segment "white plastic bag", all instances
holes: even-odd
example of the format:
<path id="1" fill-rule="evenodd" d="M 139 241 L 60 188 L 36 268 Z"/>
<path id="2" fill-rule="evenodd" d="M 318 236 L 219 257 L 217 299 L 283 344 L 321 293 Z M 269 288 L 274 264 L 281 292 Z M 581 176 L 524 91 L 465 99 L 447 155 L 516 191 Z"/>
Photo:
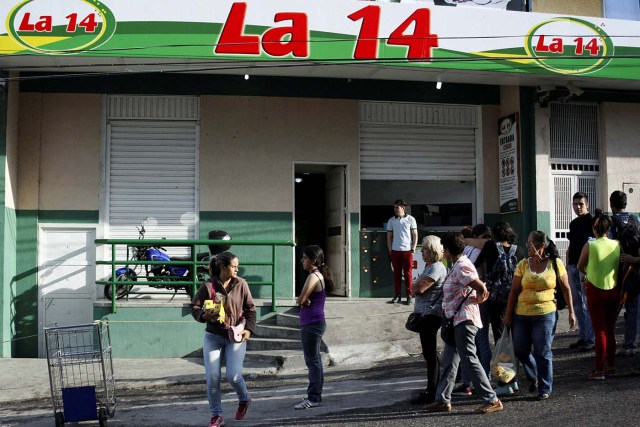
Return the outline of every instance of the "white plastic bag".
<path id="1" fill-rule="evenodd" d="M 490 368 L 492 376 L 496 379 L 504 383 L 509 383 L 517 374 L 518 365 L 514 350 L 511 332 L 511 328 L 505 328 L 502 335 L 496 345 L 495 351 L 490 363 Z"/>

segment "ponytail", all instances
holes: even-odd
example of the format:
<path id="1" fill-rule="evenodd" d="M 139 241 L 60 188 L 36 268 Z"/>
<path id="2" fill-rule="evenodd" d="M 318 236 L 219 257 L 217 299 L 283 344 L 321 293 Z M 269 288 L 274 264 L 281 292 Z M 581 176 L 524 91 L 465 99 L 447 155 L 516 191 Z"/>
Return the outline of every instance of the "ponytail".
<path id="1" fill-rule="evenodd" d="M 211 278 L 219 279 L 222 266 L 229 266 L 233 260 L 237 258 L 237 256 L 231 252 L 225 251 L 210 259 L 209 270 Z"/>

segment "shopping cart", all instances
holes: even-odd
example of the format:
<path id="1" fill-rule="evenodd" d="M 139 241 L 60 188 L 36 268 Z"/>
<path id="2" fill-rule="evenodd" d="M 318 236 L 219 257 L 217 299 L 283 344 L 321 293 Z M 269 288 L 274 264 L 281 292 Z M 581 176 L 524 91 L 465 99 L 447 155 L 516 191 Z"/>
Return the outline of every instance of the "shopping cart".
<path id="1" fill-rule="evenodd" d="M 44 329 L 51 391 L 56 427 L 63 426 L 65 422 L 76 422 L 92 420 L 99 420 L 100 426 L 105 426 L 108 418 L 114 416 L 116 403 L 115 386 L 108 321 L 96 321 L 92 324 L 58 327 L 49 327 Z"/>

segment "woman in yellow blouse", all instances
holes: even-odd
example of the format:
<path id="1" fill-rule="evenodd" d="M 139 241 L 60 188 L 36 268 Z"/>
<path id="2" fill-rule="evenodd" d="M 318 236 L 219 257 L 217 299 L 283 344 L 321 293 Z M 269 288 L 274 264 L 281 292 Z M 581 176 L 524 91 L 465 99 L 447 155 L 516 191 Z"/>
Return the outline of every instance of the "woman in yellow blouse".
<path id="1" fill-rule="evenodd" d="M 520 261 L 514 275 L 504 321 L 505 326 L 511 327 L 515 354 L 523 365 L 530 383 L 529 392 L 538 392 L 538 400 L 548 399 L 552 392 L 553 374 L 551 345 L 555 334 L 555 329 L 558 315 L 554 296 L 555 288 L 559 283 L 569 310 L 569 325 L 572 330 L 575 326 L 576 322 L 566 268 L 559 258 L 555 244 L 541 231 L 532 231 L 527 240 L 528 257 Z"/>
<path id="2" fill-rule="evenodd" d="M 611 372 L 614 368 L 614 364 L 616 348 L 615 335 L 615 325 L 618 313 L 620 293 L 616 286 L 620 252 L 619 241 L 608 239 L 608 233 L 613 221 L 599 209 L 594 214 L 593 230 L 595 239 L 587 242 L 583 248 L 577 266 L 580 271 L 586 273 L 586 279 L 585 286 L 587 298 L 587 305 L 595 335 L 596 368 L 588 375 L 588 379 L 595 380 L 604 380 L 607 371 Z"/>

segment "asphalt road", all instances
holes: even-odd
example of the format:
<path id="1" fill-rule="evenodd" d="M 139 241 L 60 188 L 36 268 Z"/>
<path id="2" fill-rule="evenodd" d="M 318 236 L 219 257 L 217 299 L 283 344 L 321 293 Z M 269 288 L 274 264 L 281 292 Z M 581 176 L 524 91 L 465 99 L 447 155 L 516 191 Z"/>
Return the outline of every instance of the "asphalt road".
<path id="1" fill-rule="evenodd" d="M 586 380 L 586 373 L 593 368 L 594 352 L 583 353 L 566 349 L 576 338 L 574 332 L 556 336 L 554 344 L 554 393 L 550 399 L 540 402 L 535 400 L 535 394 L 528 394 L 525 380 L 521 369 L 520 378 L 524 390 L 515 395 L 503 398 L 505 408 L 502 412 L 486 415 L 474 415 L 473 410 L 481 403 L 477 397 L 454 397 L 452 414 L 427 414 L 423 406 L 408 404 L 411 395 L 424 386 L 424 362 L 418 356 L 392 360 L 369 367 L 343 368 L 329 368 L 326 373 L 324 400 L 320 407 L 296 412 L 292 407 L 306 392 L 306 373 L 302 372 L 246 379 L 254 400 L 244 421 L 233 420 L 236 402 L 235 395 L 227 384 L 223 381 L 223 404 L 227 426 L 418 426 L 440 425 L 465 426 L 534 426 L 577 425 L 581 426 L 624 425 L 638 425 L 640 402 L 640 355 L 617 359 L 617 375 L 600 382 Z M 118 405 L 115 417 L 108 421 L 108 425 L 123 426 L 204 426 L 208 424 L 208 412 L 205 389 L 202 382 L 188 384 L 149 388 L 145 390 L 118 390 Z M 4 404 L 0 406 L 0 425 L 38 427 L 55 425 L 50 400 L 40 399 Z M 96 421 L 75 425 L 99 425 Z"/>

